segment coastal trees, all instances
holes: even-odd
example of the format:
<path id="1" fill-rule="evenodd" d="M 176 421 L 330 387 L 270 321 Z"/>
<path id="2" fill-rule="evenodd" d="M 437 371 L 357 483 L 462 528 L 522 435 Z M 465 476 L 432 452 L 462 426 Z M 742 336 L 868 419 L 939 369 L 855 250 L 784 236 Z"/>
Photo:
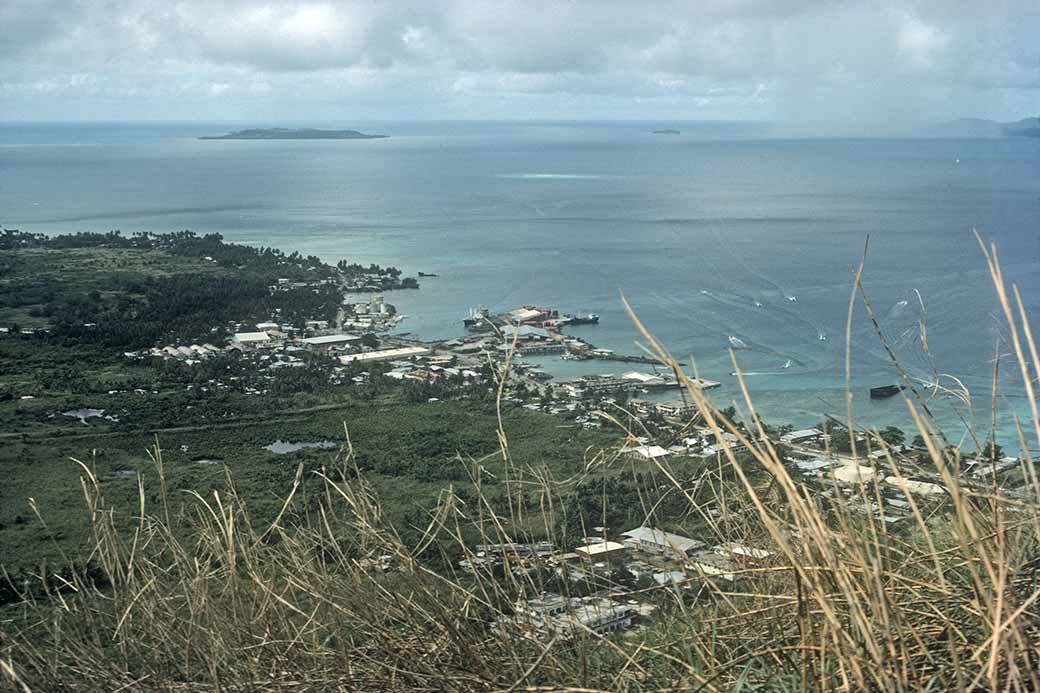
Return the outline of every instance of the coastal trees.
<path id="1" fill-rule="evenodd" d="M 905 441 L 905 433 L 897 427 L 893 426 L 888 426 L 879 433 L 880 438 L 891 446 L 901 446 Z"/>

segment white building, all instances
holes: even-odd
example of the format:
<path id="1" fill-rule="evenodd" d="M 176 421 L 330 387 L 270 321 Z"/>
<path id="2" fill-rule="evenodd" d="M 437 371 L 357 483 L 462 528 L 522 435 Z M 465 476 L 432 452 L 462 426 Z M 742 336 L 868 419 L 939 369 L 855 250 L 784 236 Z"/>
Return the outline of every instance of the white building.
<path id="1" fill-rule="evenodd" d="M 641 460 L 650 461 L 658 459 L 662 459 L 671 455 L 669 451 L 662 447 L 657 445 L 645 445 L 626 449 L 624 452 L 631 456 Z"/>
<path id="2" fill-rule="evenodd" d="M 697 415 L 698 411 L 697 406 L 691 402 L 684 402 L 680 400 L 673 400 L 666 402 L 661 402 L 654 405 L 654 407 L 662 416 L 674 418 L 689 419 Z"/>
<path id="3" fill-rule="evenodd" d="M 553 634 L 572 637 L 576 637 L 592 633 L 601 635 L 629 628 L 636 613 L 632 606 L 619 604 L 610 600 L 602 598 L 569 599 L 557 594 L 546 594 L 539 598 L 518 602 L 515 606 L 515 618 L 519 624 L 532 627 L 548 635 Z"/>
<path id="4" fill-rule="evenodd" d="M 706 544 L 697 540 L 650 527 L 642 526 L 622 533 L 624 545 L 636 550 L 654 554 L 658 554 L 679 560 L 683 560 L 692 554 L 703 549 Z"/>
<path id="5" fill-rule="evenodd" d="M 587 560 L 596 561 L 610 560 L 618 557 L 624 554 L 628 547 L 624 544 L 618 542 L 608 541 L 602 541 L 578 547 L 574 549 L 574 553 Z"/>
<path id="6" fill-rule="evenodd" d="M 895 476 L 889 476 L 884 479 L 886 483 L 899 489 L 905 493 L 910 493 L 920 495 L 942 495 L 946 493 L 946 489 L 940 485 L 928 482 L 917 481 Z"/>
<path id="7" fill-rule="evenodd" d="M 815 428 L 811 428 L 788 432 L 780 437 L 780 442 L 788 444 L 801 444 L 814 443 L 822 441 L 823 435 L 822 431 Z"/>
<path id="8" fill-rule="evenodd" d="M 272 341 L 270 336 L 265 332 L 243 332 L 234 334 L 231 341 L 235 344 L 243 345 L 256 346 L 267 344 Z"/>
<path id="9" fill-rule="evenodd" d="M 356 362 L 374 362 L 410 358 L 426 354 L 431 351 L 425 347 L 412 346 L 366 352 L 362 353 L 345 355 L 339 357 L 340 362 L 345 365 Z"/>

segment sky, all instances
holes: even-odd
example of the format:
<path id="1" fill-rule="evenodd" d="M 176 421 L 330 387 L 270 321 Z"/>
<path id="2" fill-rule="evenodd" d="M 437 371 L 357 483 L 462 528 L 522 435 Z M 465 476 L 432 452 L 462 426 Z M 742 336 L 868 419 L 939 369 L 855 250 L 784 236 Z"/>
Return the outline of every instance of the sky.
<path id="1" fill-rule="evenodd" d="M 734 120 L 884 124 L 929 122 L 968 117 L 1014 120 L 1040 111 L 1040 0 L 901 0 L 894 2 L 844 2 L 840 0 L 419 0 L 0 0 L 0 120 L 51 120 L 352 121 L 429 119 Z"/>

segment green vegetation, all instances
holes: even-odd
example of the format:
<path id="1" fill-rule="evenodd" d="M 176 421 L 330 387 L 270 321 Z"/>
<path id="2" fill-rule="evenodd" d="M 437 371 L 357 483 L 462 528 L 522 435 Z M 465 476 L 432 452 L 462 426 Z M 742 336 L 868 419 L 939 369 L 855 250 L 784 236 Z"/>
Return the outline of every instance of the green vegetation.
<path id="1" fill-rule="evenodd" d="M 400 269 L 344 262 L 329 266 L 316 257 L 286 254 L 277 249 L 225 243 L 219 234 L 198 236 L 190 232 L 132 235 L 87 233 L 52 237 L 4 231 L 0 237 L 0 325 L 14 332 L 46 327 L 50 341 L 103 345 L 115 349 L 135 349 L 165 342 L 182 343 L 220 341 L 232 326 L 276 319 L 281 323 L 302 327 L 305 319 L 334 321 L 346 290 L 379 290 L 419 287 L 414 278 L 401 278 Z"/>
<path id="2" fill-rule="evenodd" d="M 155 468 L 146 451 L 157 442 L 163 448 L 167 487 L 206 494 L 227 489 L 228 473 L 235 479 L 238 495 L 255 522 L 271 522 L 300 465 L 305 469 L 303 493 L 320 493 L 322 481 L 314 474 L 337 457 L 337 450 L 308 449 L 281 455 L 263 449 L 277 440 L 296 441 L 332 440 L 345 446 L 347 434 L 360 443 L 354 464 L 385 497 L 384 512 L 409 540 L 417 537 L 409 522 L 434 503 L 443 485 L 468 479 L 467 459 L 496 453 L 496 419 L 493 408 L 478 402 L 442 402 L 434 405 L 400 403 L 391 395 L 372 402 L 349 400 L 313 411 L 290 408 L 285 400 L 278 403 L 285 410 L 265 412 L 259 420 L 240 416 L 237 420 L 151 434 L 141 430 L 123 432 L 95 431 L 81 424 L 62 434 L 16 436 L 3 440 L 2 462 L 5 476 L 0 507 L 0 537 L 4 569 L 13 574 L 29 573 L 45 561 L 52 566 L 84 562 L 91 552 L 90 525 L 78 479 L 83 471 L 71 458 L 82 460 L 104 484 L 112 507 L 120 509 L 113 521 L 119 529 L 133 528 L 132 508 L 136 500 L 139 473 L 152 499 L 159 486 Z M 519 409 L 505 418 L 516 459 L 562 477 L 582 467 L 585 448 L 601 448 L 613 442 L 615 436 L 560 426 L 556 418 Z M 490 474 L 484 491 L 502 493 L 503 464 L 492 455 L 482 463 Z M 192 502 L 182 494 L 175 502 L 186 513 Z"/>

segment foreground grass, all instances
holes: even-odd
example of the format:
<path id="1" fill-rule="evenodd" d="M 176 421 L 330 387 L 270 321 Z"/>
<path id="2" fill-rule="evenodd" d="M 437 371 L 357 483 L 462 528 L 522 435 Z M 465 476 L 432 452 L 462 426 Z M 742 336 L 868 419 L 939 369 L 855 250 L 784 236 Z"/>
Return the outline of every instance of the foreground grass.
<path id="1" fill-rule="evenodd" d="M 335 458 L 298 465 L 272 517 L 258 517 L 230 472 L 208 493 L 178 491 L 165 453 L 151 451 L 151 480 L 134 480 L 136 495 L 113 500 L 108 482 L 88 459 L 77 467 L 88 514 L 95 571 L 62 579 L 44 575 L 42 596 L 30 591 L 3 615 L 0 665 L 10 686 L 23 690 L 792 690 L 851 691 L 1040 690 L 1040 556 L 1040 507 L 1030 442 L 1040 438 L 1034 380 L 1040 373 L 1040 359 L 1020 301 L 993 260 L 990 267 L 1034 420 L 1021 431 L 1022 472 L 1033 492 L 1016 498 L 964 482 L 917 392 L 910 390 L 906 408 L 929 445 L 929 464 L 942 478 L 948 495 L 928 504 L 911 496 L 912 520 L 898 530 L 856 510 L 882 493 L 876 478 L 824 502 L 816 490 L 788 471 L 769 442 L 756 442 L 728 424 L 697 388 L 687 388 L 707 424 L 719 433 L 726 427 L 750 446 L 750 458 L 725 450 L 719 467 L 659 468 L 633 505 L 653 523 L 697 517 L 699 537 L 708 542 L 739 541 L 774 551 L 773 560 L 745 570 L 732 588 L 703 577 L 692 591 L 656 590 L 659 617 L 642 632 L 573 640 L 539 637 L 497 623 L 517 597 L 537 595 L 547 584 L 543 570 L 481 577 L 456 573 L 452 558 L 468 554 L 475 540 L 504 541 L 549 537 L 566 547 L 577 542 L 559 513 L 583 497 L 575 489 L 605 489 L 609 479 L 637 473 L 616 449 L 581 452 L 582 465 L 568 469 L 525 454 L 506 417 L 472 455 L 455 458 L 463 475 L 441 482 L 439 498 L 404 527 L 385 512 L 394 482 L 365 462 L 389 437 L 355 449 L 347 439 Z M 664 364 L 676 362 L 644 331 L 649 346 Z M 876 463 L 885 474 L 901 475 L 890 455 Z M 388 572 L 372 568 L 371 558 L 390 556 Z M 753 430 L 758 422 L 749 396 L 745 405 Z M 875 435 L 868 448 L 887 450 Z"/>

